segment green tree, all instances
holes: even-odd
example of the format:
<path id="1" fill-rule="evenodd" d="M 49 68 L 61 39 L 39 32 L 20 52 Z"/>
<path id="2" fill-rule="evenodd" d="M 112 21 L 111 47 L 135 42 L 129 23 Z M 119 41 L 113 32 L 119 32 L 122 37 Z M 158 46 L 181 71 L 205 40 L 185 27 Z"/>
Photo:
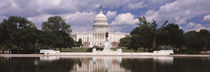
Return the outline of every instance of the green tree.
<path id="1" fill-rule="evenodd" d="M 161 45 L 166 45 L 171 46 L 177 48 L 181 48 L 183 46 L 184 38 L 183 40 L 184 35 L 183 34 L 183 30 L 179 28 L 179 26 L 173 23 L 168 23 L 168 21 L 166 21 L 161 25 L 163 26 L 158 27 L 158 26 L 155 20 L 151 21 L 153 22 L 148 22 L 145 17 L 140 17 L 139 20 L 138 27 L 137 27 L 132 31 L 131 32 L 131 45 L 129 47 L 134 49 L 136 50 L 141 47 L 143 47 L 145 51 L 145 48 L 148 48 L 146 49 L 150 51 L 155 50 L 159 49 L 157 47 Z"/>
<path id="2" fill-rule="evenodd" d="M 209 31 L 205 29 L 201 29 L 199 32 L 200 36 L 200 39 L 202 43 L 202 47 L 201 45 L 203 51 L 206 50 L 204 51 L 208 50 L 208 46 L 210 46 L 210 38 Z"/>
<path id="3" fill-rule="evenodd" d="M 203 29 L 202 28 L 199 32 L 193 31 L 188 31 L 188 32 L 184 34 L 185 38 L 185 45 L 187 48 L 190 54 L 191 53 L 199 53 L 199 51 L 203 51 L 208 50 L 209 42 L 210 42 L 209 33 L 207 30 Z"/>
<path id="4" fill-rule="evenodd" d="M 10 48 L 10 44 L 14 43 L 13 42 L 14 37 L 15 38 L 14 34 L 17 33 L 17 24 L 15 23 L 13 23 L 15 18 L 14 16 L 10 17 L 9 17 L 7 21 L 5 18 L 1 24 L 0 23 L 1 29 L 1 40 L 0 38 L 1 42 L 1 48 L 4 52 L 4 50 L 8 50 Z"/>
<path id="5" fill-rule="evenodd" d="M 172 24 L 169 24 L 165 26 L 164 26 L 160 29 L 167 32 L 165 38 L 167 38 L 167 42 L 166 45 L 171 45 L 175 47 L 181 47 L 183 43 L 183 35 L 184 31 L 182 29 L 181 30 L 177 24 L 170 23 Z"/>
<path id="6" fill-rule="evenodd" d="M 2 38 L 1 40 L 2 48 L 6 49 L 8 49 L 6 50 L 15 48 L 22 49 L 31 49 L 35 48 L 36 40 L 36 36 L 35 31 L 37 31 L 37 29 L 33 23 L 24 18 L 15 16 L 13 16 L 9 17 L 6 21 L 6 18 L 1 24 L 1 34 L 2 32 L 1 38 Z"/>
<path id="7" fill-rule="evenodd" d="M 184 33 L 183 35 L 184 31 L 181 29 L 180 29 L 178 25 L 173 23 L 169 23 L 168 25 L 168 23 L 164 23 L 164 25 L 161 25 L 163 26 L 159 29 L 158 42 L 157 40 L 159 46 L 160 45 L 164 45 L 171 46 L 176 49 L 178 49 L 178 51 L 182 51 L 182 47 L 184 42 Z"/>
<path id="8" fill-rule="evenodd" d="M 185 45 L 188 49 L 189 53 L 194 53 L 194 52 L 198 53 L 199 52 L 199 48 L 201 43 L 198 41 L 200 41 L 198 37 L 198 33 L 195 31 L 190 31 L 184 34 L 185 38 Z"/>
<path id="9" fill-rule="evenodd" d="M 54 32 L 50 31 L 45 31 L 39 30 L 37 33 L 38 37 L 37 35 L 38 39 L 38 44 L 39 44 L 41 48 L 48 49 L 52 49 L 53 48 L 53 44 L 56 42 L 54 42 L 56 38 L 56 34 Z"/>
<path id="10" fill-rule="evenodd" d="M 82 39 L 79 39 L 77 43 L 76 41 L 76 47 L 78 47 L 82 46 Z"/>
<path id="11" fill-rule="evenodd" d="M 48 20 L 49 21 L 43 22 L 42 26 L 42 30 L 47 33 L 45 36 L 46 37 L 47 35 L 47 38 L 49 35 L 49 38 L 46 39 L 48 40 L 43 39 L 45 38 L 42 39 L 48 42 L 47 43 L 46 45 L 49 47 L 55 48 L 59 48 L 61 52 L 61 48 L 64 48 L 71 47 L 74 43 L 73 39 L 68 35 L 71 33 L 71 27 L 70 25 L 66 23 L 64 19 L 61 19 L 63 18 L 59 16 L 55 16 L 53 17 L 49 17 Z"/>
<path id="12" fill-rule="evenodd" d="M 128 48 L 130 46 L 131 42 L 131 37 L 125 37 L 121 39 L 120 40 L 119 46 L 123 47 L 127 47 Z"/>
<path id="13" fill-rule="evenodd" d="M 132 37 L 131 40 L 132 40 L 131 44 L 131 48 L 134 48 L 136 50 L 141 47 L 145 48 L 149 48 L 147 49 L 152 50 L 152 48 L 155 49 L 156 47 L 156 42 L 157 38 L 158 30 L 157 26 L 156 21 L 153 20 L 151 23 L 147 21 L 145 17 L 140 17 L 139 19 L 139 23 L 137 23 L 138 27 L 134 29 L 131 33 Z"/>
<path id="14" fill-rule="evenodd" d="M 71 26 L 70 25 L 66 23 L 64 19 L 61 19 L 63 18 L 59 16 L 55 16 L 53 17 L 49 17 L 48 20 L 49 21 L 43 22 L 42 26 L 42 30 L 45 31 L 49 31 L 58 32 L 62 31 L 60 32 L 71 33 Z"/>
<path id="15" fill-rule="evenodd" d="M 1 22 L 0 24 L 0 39 L 1 37 L 0 42 L 0 50 L 3 50 L 4 46 L 4 35 L 5 37 L 4 32 Z"/>
<path id="16" fill-rule="evenodd" d="M 208 39 L 207 37 L 208 41 L 207 44 L 208 42 L 207 46 L 207 50 L 210 51 L 210 31 L 208 31 Z"/>

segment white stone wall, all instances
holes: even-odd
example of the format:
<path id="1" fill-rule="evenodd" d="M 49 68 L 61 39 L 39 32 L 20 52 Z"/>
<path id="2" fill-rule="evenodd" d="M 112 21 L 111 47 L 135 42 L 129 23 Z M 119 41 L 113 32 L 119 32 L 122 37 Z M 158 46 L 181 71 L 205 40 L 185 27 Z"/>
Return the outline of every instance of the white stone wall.
<path id="1" fill-rule="evenodd" d="M 92 32 L 88 33 L 75 33 L 71 35 L 74 40 L 77 41 L 80 39 L 82 39 L 83 44 L 85 42 L 90 42 L 90 43 L 89 47 L 98 46 L 102 47 L 103 45 L 104 47 L 105 37 L 105 33 L 97 33 Z M 120 39 L 125 37 L 129 35 L 128 33 L 109 33 L 108 41 L 109 39 L 110 43 L 115 42 L 120 42 Z"/>

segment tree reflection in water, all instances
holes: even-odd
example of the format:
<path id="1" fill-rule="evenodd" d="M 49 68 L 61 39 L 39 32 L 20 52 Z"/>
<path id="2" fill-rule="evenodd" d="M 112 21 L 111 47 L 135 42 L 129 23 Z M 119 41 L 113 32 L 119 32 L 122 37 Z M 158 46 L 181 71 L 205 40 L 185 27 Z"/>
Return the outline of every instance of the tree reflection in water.
<path id="1" fill-rule="evenodd" d="M 132 71 L 133 72 L 210 72 L 209 65 L 210 67 L 210 58 L 206 57 L 173 57 L 175 58 L 171 57 L 154 57 L 152 58 L 144 58 L 124 59 L 122 61 L 121 66 Z"/>
<path id="2" fill-rule="evenodd" d="M 45 56 L 40 58 L 36 57 L 10 57 L 6 58 L 0 57 L 0 72 L 210 72 L 209 66 L 210 64 L 210 58 L 206 57 L 182 57 L 152 56 L 148 56 L 134 57 L 130 56 L 130 57 L 110 56 L 106 56 L 98 57 L 100 56 L 92 57 L 93 56 L 87 57 L 70 57 L 66 56 L 62 57 L 52 56 Z"/>
<path id="3" fill-rule="evenodd" d="M 80 62 L 79 59 L 62 59 L 62 58 L 58 60 L 54 60 L 53 62 L 53 60 L 49 61 L 45 60 L 43 61 L 39 59 L 41 58 L 35 57 L 18 57 L 4 58 L 0 57 L 0 72 L 70 72 L 70 71 L 73 67 L 74 64 L 78 64 Z"/>

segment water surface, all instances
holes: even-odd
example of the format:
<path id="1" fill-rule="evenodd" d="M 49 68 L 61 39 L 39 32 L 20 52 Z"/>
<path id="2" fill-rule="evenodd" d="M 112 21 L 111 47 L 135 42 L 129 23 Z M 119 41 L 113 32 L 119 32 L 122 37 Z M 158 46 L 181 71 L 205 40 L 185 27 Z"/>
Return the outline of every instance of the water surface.
<path id="1" fill-rule="evenodd" d="M 43 57 L 0 57 L 0 72 L 210 72 L 210 58 L 206 57 L 169 57 L 165 56 L 157 57 L 148 56 L 140 57 L 122 57 L 118 56 L 110 57 L 79 57 L 75 58 L 71 57 L 63 57 L 49 56 L 45 56 Z"/>

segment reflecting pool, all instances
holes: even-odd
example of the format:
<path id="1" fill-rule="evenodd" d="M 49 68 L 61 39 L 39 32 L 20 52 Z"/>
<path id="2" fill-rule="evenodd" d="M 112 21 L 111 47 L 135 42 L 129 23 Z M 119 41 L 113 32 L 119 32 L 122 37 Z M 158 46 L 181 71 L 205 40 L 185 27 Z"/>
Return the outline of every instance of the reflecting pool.
<path id="1" fill-rule="evenodd" d="M 210 72 L 210 58 L 208 57 L 182 57 L 162 56 L 149 56 L 131 57 L 111 56 L 103 56 L 99 57 L 99 56 L 82 57 L 54 56 L 44 56 L 40 57 L 0 57 L 0 72 Z"/>

